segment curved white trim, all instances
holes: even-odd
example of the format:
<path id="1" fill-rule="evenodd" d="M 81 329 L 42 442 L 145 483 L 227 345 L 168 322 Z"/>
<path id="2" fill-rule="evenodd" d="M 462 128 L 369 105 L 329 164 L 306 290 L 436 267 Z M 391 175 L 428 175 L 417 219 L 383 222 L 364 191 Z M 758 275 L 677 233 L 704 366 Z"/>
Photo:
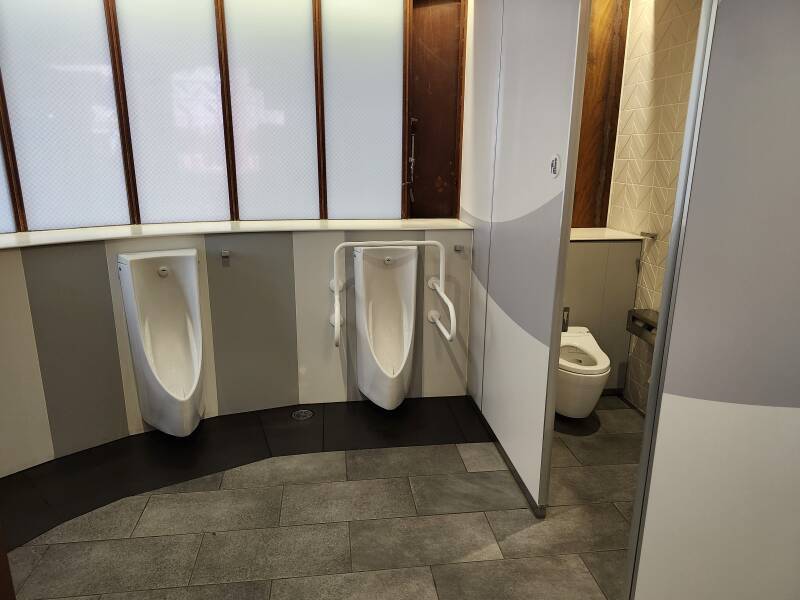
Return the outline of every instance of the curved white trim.
<path id="1" fill-rule="evenodd" d="M 472 226 L 457 219 L 408 219 L 368 220 L 297 220 L 204 222 L 128 225 L 66 229 L 0 234 L 0 249 L 80 242 L 187 235 L 260 232 L 364 231 L 391 230 L 417 231 L 422 230 L 473 230 Z"/>

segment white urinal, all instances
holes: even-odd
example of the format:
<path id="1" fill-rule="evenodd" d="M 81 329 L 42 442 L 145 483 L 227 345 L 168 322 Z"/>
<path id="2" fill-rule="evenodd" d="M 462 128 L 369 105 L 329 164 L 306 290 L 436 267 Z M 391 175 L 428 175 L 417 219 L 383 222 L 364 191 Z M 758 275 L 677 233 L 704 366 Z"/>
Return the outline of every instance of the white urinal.
<path id="1" fill-rule="evenodd" d="M 197 426 L 204 412 L 202 401 L 202 335 L 199 300 L 197 251 L 193 249 L 122 254 L 118 256 L 118 267 L 140 406 L 143 419 L 155 428 L 172 435 L 183 437 L 189 435 Z"/>
<path id="2" fill-rule="evenodd" d="M 366 397 L 379 406 L 388 410 L 394 409 L 402 403 L 408 390 L 411 378 L 414 332 L 417 268 L 417 247 L 386 246 L 382 247 L 357 247 L 354 252 L 357 346 L 357 377 L 359 389 Z"/>

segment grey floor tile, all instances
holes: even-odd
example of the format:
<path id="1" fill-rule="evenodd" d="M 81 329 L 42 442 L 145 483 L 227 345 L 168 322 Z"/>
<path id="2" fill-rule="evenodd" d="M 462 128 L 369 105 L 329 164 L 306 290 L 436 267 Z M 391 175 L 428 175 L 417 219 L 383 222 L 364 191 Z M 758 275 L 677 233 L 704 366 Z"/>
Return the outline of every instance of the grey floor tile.
<path id="1" fill-rule="evenodd" d="M 507 466 L 494 443 L 472 443 L 468 444 L 458 444 L 458 450 L 468 472 L 480 472 L 489 471 L 508 470 Z"/>
<path id="2" fill-rule="evenodd" d="M 508 471 L 492 471 L 492 472 L 416 477 L 409 478 L 419 514 L 437 514 L 497 510 L 528 507 L 528 503 L 511 475 Z"/>
<path id="3" fill-rule="evenodd" d="M 576 458 L 570 451 L 564 443 L 561 438 L 554 437 L 552 446 L 551 467 L 557 467 L 580 466 L 581 463 Z"/>
<path id="4" fill-rule="evenodd" d="M 528 510 L 519 510 L 488 512 L 487 516 L 505 558 L 515 558 L 546 555 L 566 554 L 627 548 L 629 524 L 611 503 L 585 505 L 554 507 L 548 509 L 546 518 L 538 519 Z"/>
<path id="5" fill-rule="evenodd" d="M 320 523 L 394 517 L 411 516 L 417 514 L 407 478 L 397 478 L 311 484 L 286 485 L 280 519 L 281 525 Z"/>
<path id="6" fill-rule="evenodd" d="M 59 598 L 83 595 L 182 586 L 187 584 L 201 540 L 201 535 L 185 535 L 181 536 L 83 542 L 51 546 L 20 591 L 19 600 L 39 598 Z"/>
<path id="7" fill-rule="evenodd" d="M 640 457 L 642 441 L 642 433 L 602 434 L 598 433 L 590 436 L 562 436 L 562 440 L 576 458 L 584 465 L 634 464 L 638 463 Z"/>
<path id="8" fill-rule="evenodd" d="M 40 561 L 48 546 L 23 546 L 13 550 L 8 553 L 8 560 L 12 579 L 15 591 L 19 591 L 23 584 Z"/>
<path id="9" fill-rule="evenodd" d="M 368 572 L 278 580 L 274 582 L 271 600 L 438 600 L 431 572 L 428 568 L 414 568 L 383 571 Z"/>
<path id="10" fill-rule="evenodd" d="M 192 577 L 192 584 L 220 583 L 340 573 L 350 571 L 350 551 L 347 523 L 270 528 L 266 529 L 205 534 Z"/>
<path id="11" fill-rule="evenodd" d="M 589 503 L 628 501 L 632 501 L 635 493 L 639 469 L 638 465 L 608 465 L 606 466 L 594 466 L 559 468 L 551 470 L 550 491 L 550 506 Z"/>
<path id="12" fill-rule="evenodd" d="M 223 473 L 215 473 L 202 477 L 167 486 L 148 493 L 151 494 L 183 493 L 191 492 L 212 491 L 220 489 Z"/>
<path id="13" fill-rule="evenodd" d="M 272 487 L 268 488 L 225 490 L 176 494 L 152 495 L 132 535 L 137 537 L 243 529 L 256 529 L 278 525 L 281 503 L 282 487 Z"/>
<path id="14" fill-rule="evenodd" d="M 589 569 L 608 600 L 627 600 L 629 596 L 627 554 L 626 550 L 582 554 L 581 558 Z"/>
<path id="15" fill-rule="evenodd" d="M 629 409 L 630 408 L 622 399 L 617 396 L 602 396 L 599 400 L 596 409 L 601 410 Z"/>
<path id="16" fill-rule="evenodd" d="M 167 589 L 120 593 L 114 594 L 105 594 L 102 600 L 270 600 L 270 581 L 254 581 L 225 584 L 194 586 Z"/>
<path id="17" fill-rule="evenodd" d="M 273 457 L 229 470 L 224 474 L 222 488 L 242 488 L 281 485 L 285 483 L 303 483 L 341 481 L 346 480 L 345 452 L 327 452 Z"/>
<path id="18" fill-rule="evenodd" d="M 601 432 L 608 433 L 642 433 L 644 426 L 644 419 L 640 413 L 632 409 L 609 410 L 598 410 L 596 411 L 601 424 Z"/>
<path id="19" fill-rule="evenodd" d="M 426 475 L 465 472 L 464 466 L 455 445 L 435 445 L 433 446 L 416 446 L 348 451 L 346 455 L 347 465 L 347 477 L 351 480 L 402 477 L 413 475 Z"/>
<path id="20" fill-rule="evenodd" d="M 45 544 L 114 539 L 125 538 L 129 537 L 141 515 L 147 501 L 147 497 L 135 496 L 122 499 L 66 522 L 54 528 L 33 540 L 30 544 Z"/>
<path id="21" fill-rule="evenodd" d="M 365 521 L 350 523 L 353 571 L 374 570 L 447 563 L 499 559 L 502 555 L 483 512 L 461 514 Z"/>
<path id="22" fill-rule="evenodd" d="M 559 556 L 470 563 L 435 566 L 432 569 L 440 600 L 605 600 L 594 579 L 578 556 Z"/>
<path id="23" fill-rule="evenodd" d="M 625 518 L 629 521 L 632 519 L 633 511 L 633 502 L 615 502 L 614 504 L 623 516 Z"/>

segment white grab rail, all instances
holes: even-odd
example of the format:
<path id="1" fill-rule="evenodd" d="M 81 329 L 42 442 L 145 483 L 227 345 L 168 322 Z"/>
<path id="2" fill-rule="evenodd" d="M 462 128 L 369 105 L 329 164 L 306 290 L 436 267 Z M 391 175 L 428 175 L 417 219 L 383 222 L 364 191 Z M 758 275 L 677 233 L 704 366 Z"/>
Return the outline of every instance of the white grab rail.
<path id="1" fill-rule="evenodd" d="M 403 241 L 377 241 L 345 242 L 338 245 L 333 252 L 333 278 L 330 283 L 330 288 L 334 295 L 334 310 L 331 320 L 331 324 L 334 328 L 334 346 L 339 347 L 341 336 L 341 314 L 340 293 L 344 286 L 344 282 L 340 278 L 337 258 L 340 251 L 349 247 L 415 246 L 429 246 L 436 247 L 439 252 L 439 278 L 431 277 L 427 283 L 429 288 L 433 289 L 448 308 L 450 325 L 449 331 L 442 322 L 440 313 L 434 309 L 428 312 L 428 321 L 435 324 L 445 339 L 450 343 L 456 336 L 456 315 L 454 305 L 445 293 L 442 282 L 446 281 L 445 274 L 445 255 L 444 246 L 438 241 L 425 241 L 405 240 Z"/>

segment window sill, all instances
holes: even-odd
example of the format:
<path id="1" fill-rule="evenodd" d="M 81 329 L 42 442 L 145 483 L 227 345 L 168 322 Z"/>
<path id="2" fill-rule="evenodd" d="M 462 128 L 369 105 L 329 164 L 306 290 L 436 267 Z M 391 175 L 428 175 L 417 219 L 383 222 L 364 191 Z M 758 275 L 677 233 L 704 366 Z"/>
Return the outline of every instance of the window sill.
<path id="1" fill-rule="evenodd" d="M 471 226 L 457 219 L 397 219 L 395 220 L 286 220 L 264 221 L 230 221 L 107 226 L 0 234 L 0 250 L 34 246 L 120 239 L 190 235 L 260 232 L 310 232 L 366 230 L 375 231 L 472 230 Z"/>

